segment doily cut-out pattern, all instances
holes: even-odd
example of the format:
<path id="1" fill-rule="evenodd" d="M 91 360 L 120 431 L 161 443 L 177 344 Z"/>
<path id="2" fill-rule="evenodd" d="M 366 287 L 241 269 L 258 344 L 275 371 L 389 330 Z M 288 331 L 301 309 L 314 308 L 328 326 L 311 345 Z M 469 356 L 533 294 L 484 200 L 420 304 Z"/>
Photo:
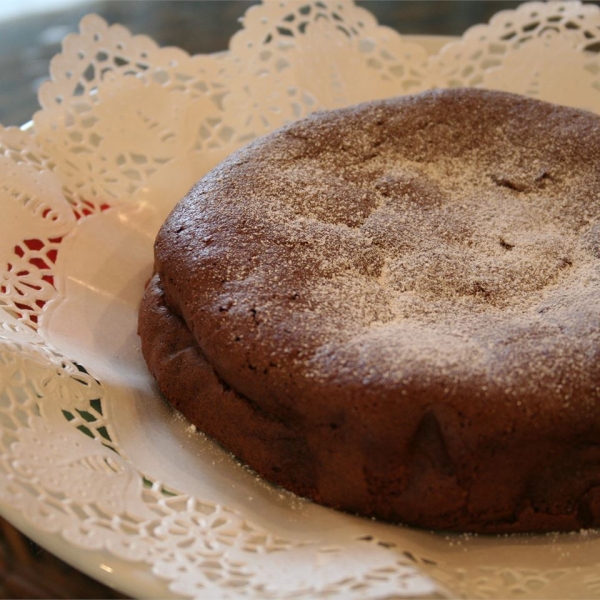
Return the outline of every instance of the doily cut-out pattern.
<path id="1" fill-rule="evenodd" d="M 51 78 L 40 90 L 41 107 L 30 129 L 0 128 L 0 202 L 4 212 L 0 225 L 0 511 L 19 511 L 42 540 L 65 539 L 74 552 L 98 551 L 164 581 L 174 596 L 371 598 L 392 597 L 600 597 L 600 541 L 595 533 L 525 539 L 445 537 L 357 519 L 296 501 L 257 481 L 217 449 L 167 416 L 141 361 L 135 342 L 135 312 L 143 278 L 150 274 L 152 236 L 167 212 L 192 183 L 241 144 L 313 111 L 442 86 L 482 86 L 518 92 L 600 112 L 600 9 L 577 2 L 529 3 L 495 16 L 489 24 L 476 26 L 432 57 L 419 43 L 377 24 L 371 13 L 348 2 L 267 2 L 249 9 L 227 52 L 195 57 L 175 48 L 159 48 L 152 40 L 90 15 L 82 21 L 80 32 L 65 39 L 62 52 L 51 61 Z M 203 471 L 200 484 L 177 466 L 180 460 Z M 107 353 L 123 362 L 119 372 L 107 371 Z M 105 318 L 117 323 L 107 336 Z M 90 323 L 85 332 L 69 323 Z"/>
<path id="2" fill-rule="evenodd" d="M 286 539 L 254 525 L 232 510 L 167 490 L 158 482 L 151 482 L 122 457 L 112 441 L 110 420 L 102 412 L 103 388 L 82 367 L 66 360 L 42 345 L 2 342 L 0 346 L 0 421 L 2 428 L 0 439 L 0 475 L 6 483 L 0 490 L 0 502 L 16 505 L 35 526 L 48 533 L 60 533 L 75 546 L 89 550 L 107 550 L 123 560 L 149 563 L 156 575 L 172 582 L 172 590 L 175 595 L 194 596 L 231 589 L 256 597 L 282 597 L 282 589 L 272 589 L 272 560 L 311 561 L 324 550 L 319 541 Z M 363 592 L 400 589 L 421 595 L 434 589 L 413 566 L 391 557 L 382 566 L 380 557 L 372 564 L 349 577 L 333 568 L 320 574 L 320 582 L 306 577 L 305 568 L 294 574 L 297 585 L 313 597 L 330 596 L 333 590 L 349 598 L 359 598 Z M 347 539 L 339 553 L 351 558 L 351 539 Z M 354 554 L 356 562 L 365 543 L 355 542 Z"/>
<path id="3" fill-rule="evenodd" d="M 593 91 L 598 89 L 597 73 L 600 66 L 599 55 L 600 13 L 597 6 L 575 2 L 553 3 L 532 2 L 524 4 L 514 11 L 503 11 L 494 16 L 488 25 L 480 25 L 470 28 L 459 41 L 449 44 L 437 55 L 428 60 L 424 82 L 425 87 L 443 87 L 474 86 L 515 92 L 598 112 L 598 95 Z"/>

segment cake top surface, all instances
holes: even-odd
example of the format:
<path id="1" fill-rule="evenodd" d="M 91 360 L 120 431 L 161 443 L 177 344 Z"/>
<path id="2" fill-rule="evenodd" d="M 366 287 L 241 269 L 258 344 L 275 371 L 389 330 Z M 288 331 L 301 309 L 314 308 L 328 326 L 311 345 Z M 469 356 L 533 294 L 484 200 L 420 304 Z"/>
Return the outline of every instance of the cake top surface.
<path id="1" fill-rule="evenodd" d="M 514 419 L 514 411 L 545 415 L 538 424 L 578 411 L 578 420 L 596 410 L 600 396 L 600 192 L 600 118 L 592 114 L 499 92 L 464 89 L 435 91 L 314 115 L 255 142 L 233 155 L 200 181 L 170 215 L 156 241 L 156 263 L 170 306 L 182 316 L 217 373 L 230 386 L 275 414 L 282 410 L 293 412 L 299 403 L 330 413 L 338 402 L 381 407 L 404 396 L 433 404 L 439 399 L 459 410 L 482 412 L 495 400 L 490 419 Z M 482 400 L 462 407 L 466 396 Z"/>

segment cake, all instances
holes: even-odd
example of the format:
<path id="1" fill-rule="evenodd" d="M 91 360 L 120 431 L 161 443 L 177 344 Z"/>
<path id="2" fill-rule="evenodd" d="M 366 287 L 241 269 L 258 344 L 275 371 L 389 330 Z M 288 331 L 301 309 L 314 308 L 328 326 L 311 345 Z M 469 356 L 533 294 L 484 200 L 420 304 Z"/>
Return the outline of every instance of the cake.
<path id="1" fill-rule="evenodd" d="M 143 355 L 164 396 L 184 416 L 269 481 L 322 504 L 353 513 L 430 529 L 490 533 L 572 530 L 600 525 L 600 116 L 503 92 L 472 89 L 431 91 L 312 115 L 255 141 L 229 157 L 197 183 L 166 220 L 156 239 L 154 272 L 140 307 L 139 324 Z"/>

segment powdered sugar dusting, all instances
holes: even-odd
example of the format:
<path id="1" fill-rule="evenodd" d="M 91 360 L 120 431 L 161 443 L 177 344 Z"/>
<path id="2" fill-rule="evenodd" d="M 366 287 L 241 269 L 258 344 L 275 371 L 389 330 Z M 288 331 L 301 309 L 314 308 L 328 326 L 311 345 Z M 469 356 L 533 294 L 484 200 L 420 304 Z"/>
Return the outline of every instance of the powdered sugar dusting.
<path id="1" fill-rule="evenodd" d="M 410 363 L 422 363 L 448 375 L 455 358 L 493 378 L 495 367 L 506 390 L 521 376 L 502 352 L 518 330 L 525 341 L 519 345 L 526 361 L 556 368 L 557 339 L 574 353 L 578 335 L 599 337 L 600 270 L 597 251 L 600 208 L 600 180 L 595 167 L 600 156 L 600 123 L 596 116 L 502 94 L 463 91 L 432 93 L 309 118 L 237 154 L 200 184 L 187 203 L 202 211 L 200 228 L 221 240 L 201 250 L 211 275 L 201 275 L 199 302 L 231 303 L 216 335 L 222 341 L 237 328 L 251 328 L 251 346 L 267 352 L 273 365 L 289 360 L 309 377 L 331 377 L 331 371 L 351 363 L 358 379 L 366 355 L 385 381 L 399 381 Z M 214 320 L 196 321 L 188 305 L 199 306 L 187 296 L 182 311 L 200 337 L 213 337 Z M 578 359 L 566 370 L 559 368 L 562 385 L 577 372 L 589 388 L 588 357 L 581 363 Z M 219 364 L 223 355 L 201 343 L 204 351 Z M 542 353 L 536 344 L 541 335 L 546 345 Z M 229 362 L 233 346 L 225 343 Z M 199 249 L 189 246 L 196 262 Z M 242 361 L 247 362 L 248 350 L 244 345 Z M 586 318 L 574 316 L 575 305 Z"/>

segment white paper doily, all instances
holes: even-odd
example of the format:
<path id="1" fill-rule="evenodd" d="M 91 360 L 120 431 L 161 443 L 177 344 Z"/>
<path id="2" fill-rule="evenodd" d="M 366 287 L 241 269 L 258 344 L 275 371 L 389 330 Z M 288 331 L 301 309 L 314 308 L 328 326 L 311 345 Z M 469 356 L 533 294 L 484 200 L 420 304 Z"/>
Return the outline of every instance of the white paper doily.
<path id="1" fill-rule="evenodd" d="M 422 44 L 378 25 L 368 12 L 348 2 L 266 2 L 249 10 L 227 53 L 191 57 L 177 48 L 159 49 L 153 41 L 90 15 L 82 21 L 80 33 L 65 39 L 62 53 L 51 61 L 51 80 L 40 89 L 41 106 L 31 130 L 0 129 L 0 367 L 0 512 L 28 534 L 76 566 L 132 595 L 252 598 L 528 597 L 533 598 L 600 597 L 600 541 L 596 532 L 544 536 L 502 537 L 444 536 L 352 517 L 308 503 L 258 480 L 219 448 L 192 429 L 161 400 L 140 356 L 136 330 L 136 308 L 152 264 L 152 243 L 157 229 L 172 206 L 201 175 L 246 141 L 315 110 L 443 86 L 473 85 L 514 91 L 600 112 L 600 10 L 577 2 L 528 3 L 475 27 L 431 57 Z"/>

